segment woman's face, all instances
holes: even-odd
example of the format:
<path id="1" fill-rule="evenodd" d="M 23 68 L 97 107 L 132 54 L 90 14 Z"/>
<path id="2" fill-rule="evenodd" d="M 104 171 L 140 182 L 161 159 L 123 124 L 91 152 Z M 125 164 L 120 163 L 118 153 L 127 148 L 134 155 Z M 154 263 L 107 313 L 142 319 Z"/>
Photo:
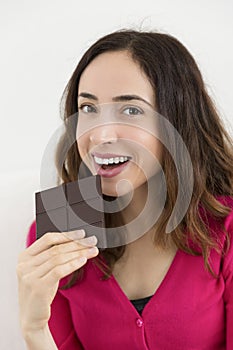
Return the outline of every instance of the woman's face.
<path id="1" fill-rule="evenodd" d="M 100 174 L 102 190 L 105 195 L 116 196 L 122 195 L 143 185 L 148 179 L 159 171 L 162 154 L 162 144 L 155 136 L 156 130 L 155 107 L 155 97 L 153 89 L 149 81 L 138 65 L 132 59 L 127 51 L 101 53 L 89 64 L 81 75 L 78 92 L 78 104 L 79 112 L 77 130 L 77 143 L 79 152 L 83 161 L 91 171 L 93 175 Z"/>

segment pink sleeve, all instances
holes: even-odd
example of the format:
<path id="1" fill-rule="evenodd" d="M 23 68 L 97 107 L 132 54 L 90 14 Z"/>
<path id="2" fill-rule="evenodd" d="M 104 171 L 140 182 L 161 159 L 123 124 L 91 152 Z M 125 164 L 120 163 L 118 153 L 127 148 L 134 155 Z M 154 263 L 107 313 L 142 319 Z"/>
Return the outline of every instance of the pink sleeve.
<path id="1" fill-rule="evenodd" d="M 58 348 L 58 350 L 84 350 L 84 349 L 77 337 L 76 333 L 74 329 L 70 309 L 69 304 L 66 298 L 58 291 L 56 294 L 54 299 L 51 305 L 51 316 L 48 323 L 51 333 Z M 36 239 L 36 221 L 33 221 L 29 229 L 26 240 L 26 247 L 29 247 Z"/>
<path id="2" fill-rule="evenodd" d="M 225 282 L 225 287 L 224 296 L 226 315 L 226 350 L 230 350 L 233 349 L 233 211 L 232 211 L 227 218 L 225 226 L 230 235 L 231 242 L 230 243 L 230 247 L 228 252 L 224 259 L 223 270 L 223 275 Z"/>
<path id="3" fill-rule="evenodd" d="M 48 324 L 52 335 L 57 346 L 59 350 L 84 350 L 84 349 L 79 340 L 74 329 L 68 300 L 58 291 L 51 305 L 51 316 Z"/>

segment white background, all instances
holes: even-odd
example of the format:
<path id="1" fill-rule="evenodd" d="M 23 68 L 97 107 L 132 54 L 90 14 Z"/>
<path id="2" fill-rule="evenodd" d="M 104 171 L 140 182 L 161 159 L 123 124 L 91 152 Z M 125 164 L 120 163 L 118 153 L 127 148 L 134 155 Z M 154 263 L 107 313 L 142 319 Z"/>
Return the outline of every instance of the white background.
<path id="1" fill-rule="evenodd" d="M 20 334 L 18 322 L 17 287 L 15 268 L 18 254 L 24 247 L 28 227 L 34 219 L 34 192 L 40 190 L 39 177 L 41 159 L 47 143 L 55 131 L 61 124 L 59 113 L 59 102 L 64 88 L 83 53 L 97 39 L 103 35 L 122 27 L 132 28 L 153 29 L 174 35 L 188 48 L 198 63 L 209 91 L 215 102 L 228 129 L 232 128 L 233 124 L 232 98 L 233 60 L 232 40 L 233 34 L 233 6 L 231 0 L 188 1 L 184 0 L 158 0 L 138 2 L 134 0 L 126 1 L 90 1 L 58 0 L 38 1 L 2 0 L 0 6 L 0 35 L 1 51 L 0 78 L 1 114 L 0 141 L 1 159 L 0 166 L 1 186 L 0 190 L 1 198 L 1 248 L 0 261 L 2 269 L 1 297 L 0 350 L 24 349 L 24 343 Z"/>

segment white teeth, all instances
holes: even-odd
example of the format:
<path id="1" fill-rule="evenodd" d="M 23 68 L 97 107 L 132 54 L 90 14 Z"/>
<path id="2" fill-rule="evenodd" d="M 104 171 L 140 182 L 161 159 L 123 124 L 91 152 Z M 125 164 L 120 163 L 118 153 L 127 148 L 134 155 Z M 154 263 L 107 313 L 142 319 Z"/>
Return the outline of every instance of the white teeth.
<path id="1" fill-rule="evenodd" d="M 118 162 L 123 162 L 128 160 L 129 159 L 131 158 L 126 156 L 125 157 L 121 156 L 123 157 L 107 158 L 101 158 L 94 156 L 94 159 L 97 164 L 101 165 L 105 164 L 106 165 L 115 163 L 116 164 L 120 163 Z"/>

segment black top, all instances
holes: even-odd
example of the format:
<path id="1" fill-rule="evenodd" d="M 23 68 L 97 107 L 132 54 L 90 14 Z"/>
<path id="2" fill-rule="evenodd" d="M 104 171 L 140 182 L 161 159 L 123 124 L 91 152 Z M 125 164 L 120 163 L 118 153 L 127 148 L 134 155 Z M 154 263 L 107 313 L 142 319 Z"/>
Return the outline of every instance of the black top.
<path id="1" fill-rule="evenodd" d="M 152 296 L 150 296 L 148 297 L 142 298 L 134 300 L 130 300 L 131 302 L 135 307 L 140 315 L 141 315 L 143 310 L 145 306 Z"/>

